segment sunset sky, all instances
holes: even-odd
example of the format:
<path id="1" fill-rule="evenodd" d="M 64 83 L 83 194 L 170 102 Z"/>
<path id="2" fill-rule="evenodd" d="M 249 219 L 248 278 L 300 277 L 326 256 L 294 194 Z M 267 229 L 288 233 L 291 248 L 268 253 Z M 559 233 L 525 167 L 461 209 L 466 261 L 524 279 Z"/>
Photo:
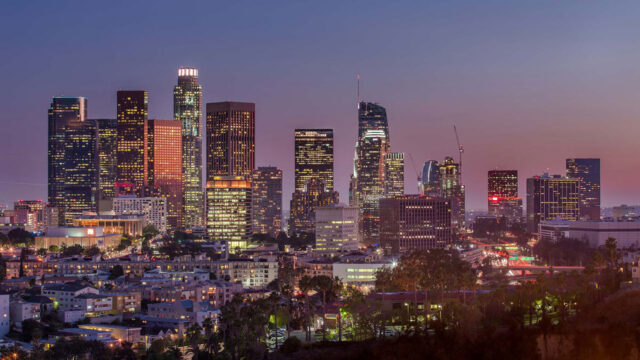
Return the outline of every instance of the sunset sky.
<path id="1" fill-rule="evenodd" d="M 46 199 L 47 163 L 47 112 L 52 96 L 87 96 L 89 118 L 115 118 L 117 89 L 149 91 L 149 118 L 172 119 L 173 92 L 179 65 L 199 68 L 204 103 L 228 100 L 256 102 L 256 165 L 283 168 L 285 209 L 293 189 L 293 136 L 295 128 L 333 128 L 335 136 L 335 184 L 343 203 L 348 200 L 348 183 L 357 131 L 356 74 L 361 74 L 361 98 L 387 107 L 392 151 L 406 153 L 405 184 L 408 193 L 417 191 L 415 171 L 407 154 L 411 153 L 419 172 L 424 161 L 458 154 L 452 126 L 456 124 L 464 147 L 463 181 L 467 186 L 467 209 L 486 208 L 487 169 L 518 169 L 522 196 L 525 178 L 542 172 L 563 173 L 566 157 L 598 157 L 602 159 L 602 205 L 640 204 L 640 143 L 640 3 L 632 1 L 475 1 L 258 1 L 103 1 L 15 1 L 3 3 L 0 15 L 0 70 L 2 77 L 0 92 L 0 204 L 11 204 L 18 199 Z"/>

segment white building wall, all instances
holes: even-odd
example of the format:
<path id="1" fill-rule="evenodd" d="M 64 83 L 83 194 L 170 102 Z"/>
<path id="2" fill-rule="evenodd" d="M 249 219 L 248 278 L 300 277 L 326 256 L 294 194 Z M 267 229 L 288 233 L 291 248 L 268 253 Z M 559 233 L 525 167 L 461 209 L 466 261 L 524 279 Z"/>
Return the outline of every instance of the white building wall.
<path id="1" fill-rule="evenodd" d="M 4 337 L 8 333 L 10 329 L 10 296 L 7 294 L 2 294 L 0 297 L 0 337 Z"/>
<path id="2" fill-rule="evenodd" d="M 158 197 L 144 197 L 140 198 L 136 197 L 125 197 L 118 197 L 113 199 L 113 210 L 116 215 L 142 215 L 145 226 L 150 224 L 154 226 L 159 232 L 164 233 L 167 229 L 167 205 L 166 198 Z"/>
<path id="3" fill-rule="evenodd" d="M 640 247 L 640 222 L 637 221 L 633 222 L 622 221 L 618 222 L 614 221 L 575 221 L 570 223 L 569 228 L 569 237 L 575 239 L 587 241 L 591 247 L 598 247 L 604 245 L 609 237 L 615 238 L 617 243 L 618 248 L 627 248 L 633 246 Z"/>

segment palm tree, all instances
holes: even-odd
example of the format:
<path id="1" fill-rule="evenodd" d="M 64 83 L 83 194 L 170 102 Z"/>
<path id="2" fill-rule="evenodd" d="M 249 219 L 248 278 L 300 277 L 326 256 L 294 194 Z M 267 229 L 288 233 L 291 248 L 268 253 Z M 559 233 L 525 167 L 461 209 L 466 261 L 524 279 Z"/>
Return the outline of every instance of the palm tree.
<path id="1" fill-rule="evenodd" d="M 310 327 L 311 323 L 310 318 L 310 303 L 309 292 L 313 289 L 314 285 L 313 279 L 306 275 L 300 279 L 298 286 L 299 286 L 300 290 L 304 295 L 305 297 L 305 314 L 306 336 L 306 341 L 311 341 L 311 332 Z"/>
<path id="2" fill-rule="evenodd" d="M 380 305 L 380 311 L 382 315 L 382 326 L 381 330 L 382 334 L 382 338 L 386 336 L 386 314 L 384 310 L 385 293 L 391 286 L 393 278 L 393 274 L 392 269 L 385 267 L 379 269 L 376 273 L 375 288 L 380 291 L 381 291 L 382 301 Z"/>
<path id="3" fill-rule="evenodd" d="M 188 353 L 194 354 L 193 355 L 192 359 L 198 359 L 199 355 L 199 349 L 201 338 L 201 333 L 202 329 L 197 322 L 188 328 L 186 332 L 186 336 L 190 346 Z"/>
<path id="4" fill-rule="evenodd" d="M 323 342 L 326 341 L 326 311 L 327 303 L 335 298 L 337 294 L 341 287 L 340 281 L 338 278 L 332 279 L 331 277 L 323 275 L 315 276 L 312 280 L 314 289 L 318 292 L 322 294 L 323 313 L 323 327 L 322 332 L 323 338 Z"/>

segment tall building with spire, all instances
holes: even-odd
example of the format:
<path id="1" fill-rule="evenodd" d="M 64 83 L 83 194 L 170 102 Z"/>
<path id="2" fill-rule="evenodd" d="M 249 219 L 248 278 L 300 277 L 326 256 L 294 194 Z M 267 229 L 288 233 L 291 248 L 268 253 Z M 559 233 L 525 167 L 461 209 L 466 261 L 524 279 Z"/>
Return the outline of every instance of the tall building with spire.
<path id="1" fill-rule="evenodd" d="M 51 205 L 59 209 L 59 224 L 70 225 L 75 217 L 86 211 L 96 211 L 96 206 L 98 187 L 98 131 L 95 121 L 87 120 L 87 100 L 83 97 L 54 97 L 48 112 L 48 200 Z"/>
<path id="2" fill-rule="evenodd" d="M 183 194 L 182 226 L 187 229 L 196 226 L 202 225 L 204 213 L 203 204 L 202 167 L 202 135 L 201 131 L 202 105 L 202 88 L 199 84 L 198 77 L 198 68 L 182 67 L 178 71 L 178 83 L 174 88 L 174 120 L 181 121 L 182 135 L 182 171 L 184 175 L 183 181 L 184 185 L 182 194 Z"/>
<path id="3" fill-rule="evenodd" d="M 390 140 L 386 109 L 378 104 L 367 102 L 358 102 L 358 136 L 354 159 L 354 170 L 350 186 L 350 204 L 360 207 L 360 214 L 359 229 L 362 241 L 366 243 L 376 243 L 379 239 L 379 225 L 380 221 L 379 210 L 379 200 L 385 197 L 386 190 L 385 185 L 385 158 L 390 150 Z"/>
<path id="4" fill-rule="evenodd" d="M 131 185 L 132 187 L 141 188 L 147 185 L 147 169 L 148 157 L 146 140 L 148 109 L 148 95 L 146 91 L 117 91 L 117 182 Z"/>

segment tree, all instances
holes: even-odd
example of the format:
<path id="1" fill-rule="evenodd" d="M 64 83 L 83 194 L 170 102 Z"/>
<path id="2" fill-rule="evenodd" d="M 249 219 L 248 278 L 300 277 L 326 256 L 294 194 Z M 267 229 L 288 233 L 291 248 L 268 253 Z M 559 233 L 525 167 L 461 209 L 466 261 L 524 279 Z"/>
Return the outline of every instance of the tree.
<path id="1" fill-rule="evenodd" d="M 22 228 L 14 228 L 8 232 L 7 236 L 11 244 L 15 246 L 16 245 L 32 246 L 34 244 L 35 240 L 33 233 L 27 231 Z"/>
<path id="2" fill-rule="evenodd" d="M 145 240 L 150 240 L 154 237 L 159 234 L 159 231 L 151 224 L 147 224 L 142 230 L 142 234 Z"/>
<path id="3" fill-rule="evenodd" d="M 85 249 L 84 250 L 84 254 L 87 256 L 93 257 L 94 256 L 99 255 L 101 254 L 101 250 L 95 245 L 92 246 Z"/>
<path id="4" fill-rule="evenodd" d="M 47 249 L 43 248 L 41 248 L 36 251 L 36 253 L 37 255 L 43 257 L 47 255 Z"/>
<path id="5" fill-rule="evenodd" d="M 311 341 L 311 332 L 310 328 L 311 324 L 310 315 L 310 300 L 309 293 L 314 287 L 314 282 L 309 276 L 305 275 L 300 279 L 298 286 L 300 290 L 305 296 L 305 317 L 306 339 L 307 342 Z"/>
<path id="6" fill-rule="evenodd" d="M 109 279 L 112 280 L 113 280 L 125 274 L 122 266 L 120 265 L 116 265 L 110 270 Z"/>
<path id="7" fill-rule="evenodd" d="M 78 244 L 67 247 L 64 247 L 63 252 L 63 256 L 68 256 L 81 255 L 84 249 L 81 245 Z"/>
<path id="8" fill-rule="evenodd" d="M 337 296 L 342 286 L 340 279 L 336 277 L 335 279 L 324 275 L 316 276 L 312 279 L 313 289 L 322 294 L 322 302 L 323 308 L 322 312 L 323 316 L 323 327 L 322 329 L 323 341 L 326 341 L 326 308 L 328 303 L 334 300 Z"/>

